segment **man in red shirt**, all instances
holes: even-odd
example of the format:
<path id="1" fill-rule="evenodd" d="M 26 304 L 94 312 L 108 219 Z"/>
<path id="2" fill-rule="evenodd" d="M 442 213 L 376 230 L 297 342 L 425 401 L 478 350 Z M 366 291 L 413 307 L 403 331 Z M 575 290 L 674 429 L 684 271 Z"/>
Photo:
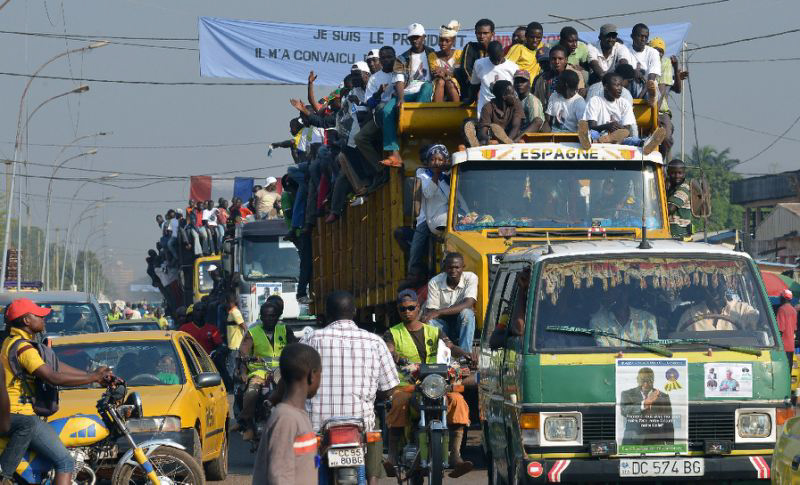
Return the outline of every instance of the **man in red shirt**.
<path id="1" fill-rule="evenodd" d="M 223 339 L 217 327 L 209 323 L 204 323 L 204 305 L 198 303 L 191 306 L 191 311 L 189 316 L 190 320 L 179 328 L 180 331 L 187 333 L 194 337 L 206 351 L 210 355 L 213 350 L 218 346 L 222 344 Z"/>
<path id="2" fill-rule="evenodd" d="M 780 293 L 780 304 L 776 315 L 780 333 L 781 333 L 784 347 L 791 368 L 793 361 L 795 345 L 795 335 L 797 328 L 797 312 L 791 303 L 793 296 L 791 290 L 785 289 Z"/>

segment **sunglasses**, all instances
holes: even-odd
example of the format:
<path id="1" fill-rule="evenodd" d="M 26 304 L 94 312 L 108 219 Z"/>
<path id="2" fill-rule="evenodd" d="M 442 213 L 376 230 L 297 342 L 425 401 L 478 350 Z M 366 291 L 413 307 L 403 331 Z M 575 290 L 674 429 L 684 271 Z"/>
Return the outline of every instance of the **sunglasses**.
<path id="1" fill-rule="evenodd" d="M 400 312 L 413 311 L 416 309 L 416 305 L 412 305 L 410 306 L 400 306 L 399 309 Z"/>

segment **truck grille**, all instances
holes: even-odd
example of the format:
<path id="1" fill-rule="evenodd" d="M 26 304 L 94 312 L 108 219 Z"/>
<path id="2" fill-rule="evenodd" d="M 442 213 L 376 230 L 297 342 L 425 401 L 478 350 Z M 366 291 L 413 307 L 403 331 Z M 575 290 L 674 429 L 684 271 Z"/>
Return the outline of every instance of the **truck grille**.
<path id="1" fill-rule="evenodd" d="M 694 443 L 706 440 L 726 440 L 735 441 L 735 416 L 733 410 L 719 413 L 690 413 L 689 420 L 689 441 Z M 613 441 L 615 437 L 615 416 L 603 414 L 583 414 L 583 439 L 585 444 L 600 441 Z"/>

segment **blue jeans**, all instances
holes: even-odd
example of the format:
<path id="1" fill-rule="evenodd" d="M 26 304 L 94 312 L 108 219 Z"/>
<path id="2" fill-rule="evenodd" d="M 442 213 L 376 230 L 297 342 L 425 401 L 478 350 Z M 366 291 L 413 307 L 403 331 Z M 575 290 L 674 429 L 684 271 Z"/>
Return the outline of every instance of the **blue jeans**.
<path id="1" fill-rule="evenodd" d="M 307 181 L 309 170 L 309 162 L 302 162 L 287 168 L 287 173 L 298 185 L 298 189 L 295 198 L 294 205 L 292 209 L 292 228 L 303 228 L 305 220 L 305 210 L 307 201 L 308 187 Z"/>
<path id="2" fill-rule="evenodd" d="M 410 271 L 413 266 L 426 260 L 426 251 L 431 234 L 430 230 L 426 222 L 416 225 L 410 247 L 409 253 L 408 270 Z"/>
<path id="3" fill-rule="evenodd" d="M 74 460 L 62 442 L 54 429 L 47 423 L 39 419 L 35 416 L 15 414 L 11 414 L 12 424 L 15 420 L 23 420 L 27 422 L 27 425 L 32 426 L 29 448 L 44 458 L 51 463 L 56 473 L 71 473 L 74 469 Z M 6 473 L 4 462 L 3 474 Z"/>
<path id="4" fill-rule="evenodd" d="M 623 145 L 636 146 L 640 147 L 644 145 L 644 139 L 638 137 L 632 136 L 628 136 L 619 143 Z M 593 142 L 597 141 L 602 135 L 601 133 L 595 130 L 590 130 L 590 135 Z"/>
<path id="5" fill-rule="evenodd" d="M 2 477 L 11 479 L 16 469 L 24 456 L 30 445 L 37 422 L 42 422 L 35 416 L 16 414 L 10 414 L 10 429 L 8 433 L 3 435 L 9 438 L 8 442 L 0 457 L 0 472 Z"/>
<path id="6" fill-rule="evenodd" d="M 438 318 L 430 320 L 428 323 L 439 328 L 447 335 L 450 340 L 458 345 L 463 350 L 467 352 L 471 352 L 475 329 L 475 315 L 473 309 L 464 309 L 458 315 L 442 316 Z"/>
<path id="7" fill-rule="evenodd" d="M 381 109 L 383 142 L 383 151 L 395 151 L 399 150 L 399 146 L 397 142 L 397 120 L 396 97 L 392 97 Z M 430 82 L 424 82 L 417 93 L 404 95 L 404 101 L 415 102 L 430 102 L 433 94 L 433 84 Z"/>

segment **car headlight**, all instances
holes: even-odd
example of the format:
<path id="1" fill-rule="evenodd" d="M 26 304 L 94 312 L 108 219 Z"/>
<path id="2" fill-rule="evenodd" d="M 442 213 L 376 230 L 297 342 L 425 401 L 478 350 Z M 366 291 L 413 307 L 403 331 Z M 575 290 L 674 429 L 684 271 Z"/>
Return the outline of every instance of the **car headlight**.
<path id="1" fill-rule="evenodd" d="M 772 420 L 769 414 L 763 413 L 749 413 L 745 414 L 740 414 L 738 422 L 738 433 L 741 438 L 766 438 L 770 436 L 772 432 Z"/>
<path id="2" fill-rule="evenodd" d="M 576 441 L 578 437 L 578 420 L 576 416 L 568 416 L 564 417 L 547 417 L 544 422 L 544 429 L 545 439 L 548 441 Z"/>
<path id="3" fill-rule="evenodd" d="M 131 419 L 127 421 L 128 430 L 132 433 L 146 433 L 181 431 L 181 424 L 179 416 L 161 416 L 159 417 L 150 417 L 135 419 Z"/>
<path id="4" fill-rule="evenodd" d="M 424 378 L 421 385 L 421 390 L 424 395 L 430 399 L 438 399 L 444 396 L 446 388 L 446 381 L 442 376 L 435 374 L 431 374 Z"/>

